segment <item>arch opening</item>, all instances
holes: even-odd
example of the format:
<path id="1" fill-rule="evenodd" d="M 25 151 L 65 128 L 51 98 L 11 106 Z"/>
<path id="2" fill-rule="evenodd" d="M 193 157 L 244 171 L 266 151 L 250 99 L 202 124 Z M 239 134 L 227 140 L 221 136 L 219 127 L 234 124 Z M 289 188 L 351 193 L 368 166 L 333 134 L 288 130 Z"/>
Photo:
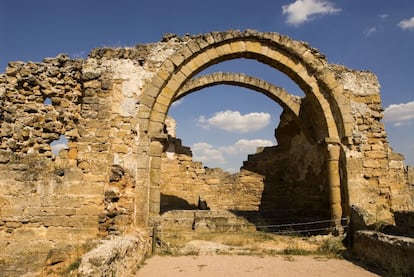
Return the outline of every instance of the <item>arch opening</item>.
<path id="1" fill-rule="evenodd" d="M 163 129 L 163 122 L 170 106 L 185 83 L 198 74 L 212 66 L 226 61 L 244 58 L 254 60 L 267 65 L 284 74 L 299 86 L 309 100 L 309 109 L 311 109 L 315 119 L 320 126 L 315 130 L 315 140 L 322 140 L 326 138 L 334 138 L 338 140 L 338 132 L 330 106 L 327 100 L 319 89 L 318 82 L 312 74 L 302 65 L 296 61 L 296 70 L 287 66 L 280 61 L 268 57 L 260 53 L 245 51 L 225 54 L 210 58 L 207 53 L 207 61 L 205 57 L 200 58 L 201 54 L 189 62 L 185 63 L 176 73 L 173 73 L 171 78 L 165 81 L 163 88 L 156 89 L 159 95 L 151 108 L 156 118 L 154 121 L 150 119 L 150 123 L 154 129 L 149 132 L 161 133 Z M 203 62 L 197 59 L 205 60 L 204 64 L 198 65 Z M 191 69 L 196 65 L 197 69 Z M 216 50 L 219 52 L 225 50 Z"/>
<path id="2" fill-rule="evenodd" d="M 304 92 L 306 96 L 305 106 L 306 114 L 312 114 L 312 119 L 303 114 L 303 120 L 314 123 L 306 125 L 310 127 L 308 131 L 314 135 L 316 144 L 322 151 L 321 155 L 325 158 L 323 163 L 325 167 L 322 170 L 329 188 L 330 217 L 335 221 L 335 227 L 342 216 L 340 193 L 340 178 L 338 174 L 339 168 L 338 163 L 339 155 L 333 155 L 329 149 L 337 149 L 340 142 L 337 121 L 341 122 L 341 115 L 334 115 L 332 105 L 336 105 L 334 96 L 330 96 L 331 92 L 339 87 L 333 75 L 326 71 L 324 66 L 326 62 L 322 56 L 303 44 L 286 39 L 275 34 L 271 35 L 264 34 L 265 39 L 248 35 L 237 38 L 215 37 L 214 42 L 207 43 L 208 47 L 200 43 L 196 50 L 185 47 L 167 61 L 161 69 L 157 77 L 148 88 L 146 101 L 150 110 L 150 115 L 148 121 L 148 132 L 152 149 L 162 149 L 160 145 L 165 136 L 163 132 L 165 119 L 171 104 L 176 96 L 186 83 L 194 76 L 210 66 L 230 59 L 241 58 L 255 59 L 260 62 L 267 64 L 291 78 Z M 159 197 L 150 203 L 150 214 L 158 215 L 159 209 L 155 208 L 159 204 Z M 159 177 L 149 179 L 152 193 L 159 188 Z M 152 161 L 157 160 L 156 165 L 160 164 L 161 153 L 152 156 Z M 160 168 L 151 167 L 152 177 Z M 149 117 L 140 116 L 145 120 Z"/>
<path id="3" fill-rule="evenodd" d="M 177 95 L 177 99 L 185 99 L 193 97 L 193 93 L 211 95 L 214 91 L 207 91 L 213 86 L 236 87 L 235 93 L 219 92 L 220 97 L 211 101 L 224 101 L 224 98 L 233 98 L 243 93 L 239 92 L 245 88 L 263 94 L 265 99 L 272 108 L 282 107 L 282 115 L 279 111 L 276 116 L 281 116 L 283 121 L 279 125 L 275 132 L 271 131 L 274 140 L 281 139 L 281 145 L 257 145 L 260 150 L 247 153 L 240 171 L 233 174 L 227 173 L 221 169 L 206 167 L 199 162 L 198 155 L 194 155 L 193 159 L 189 148 L 182 146 L 181 141 L 169 135 L 168 146 L 164 146 L 165 151 L 161 168 L 160 197 L 160 214 L 173 210 L 199 210 L 201 198 L 212 210 L 224 210 L 245 218 L 251 223 L 257 226 L 265 224 L 271 225 L 289 222 L 298 222 L 316 220 L 323 220 L 329 217 L 329 197 L 323 174 L 315 173 L 319 170 L 312 167 L 323 167 L 323 159 L 295 165 L 295 167 L 284 166 L 285 163 L 291 164 L 292 146 L 290 141 L 295 140 L 301 143 L 308 153 L 312 151 L 316 152 L 320 151 L 320 146 L 312 144 L 306 137 L 300 127 L 299 114 L 301 99 L 290 94 L 282 89 L 256 78 L 238 73 L 213 73 L 194 78 L 187 82 Z M 206 148 L 204 154 L 209 152 L 217 155 L 219 150 L 212 148 L 210 144 L 202 143 L 195 146 Z M 303 186 L 302 182 L 304 177 L 308 178 L 307 186 Z M 171 125 L 176 125 L 167 120 L 167 131 Z M 202 98 L 203 106 L 207 105 L 206 98 Z M 305 202 L 295 199 L 313 199 Z M 181 138 L 179 130 L 176 136 Z M 299 153 L 293 153 L 296 159 Z M 274 167 L 280 168 L 275 172 Z M 173 107 L 171 111 L 177 109 Z"/>

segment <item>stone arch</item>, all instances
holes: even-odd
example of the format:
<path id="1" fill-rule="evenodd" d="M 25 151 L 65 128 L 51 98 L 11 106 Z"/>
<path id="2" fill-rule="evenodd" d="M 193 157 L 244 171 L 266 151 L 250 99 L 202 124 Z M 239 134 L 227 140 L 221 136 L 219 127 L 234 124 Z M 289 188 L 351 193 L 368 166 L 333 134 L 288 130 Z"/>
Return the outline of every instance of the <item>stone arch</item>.
<path id="1" fill-rule="evenodd" d="M 149 196 L 148 211 L 150 216 L 159 214 L 159 174 L 161 163 L 162 141 L 165 137 L 164 131 L 164 122 L 170 106 L 183 86 L 195 75 L 209 66 L 231 59 L 242 58 L 254 59 L 271 66 L 285 74 L 295 82 L 304 92 L 315 113 L 315 119 L 321 122 L 317 135 L 317 140 L 327 144 L 330 193 L 331 217 L 338 221 L 342 215 L 339 170 L 339 151 L 341 138 L 349 135 L 351 131 L 344 122 L 344 118 L 336 100 L 338 95 L 342 93 L 343 89 L 333 73 L 329 68 L 324 56 L 306 44 L 275 33 L 261 33 L 254 31 L 230 31 L 228 32 L 217 32 L 191 38 L 185 43 L 183 47 L 166 59 L 158 71 L 148 84 L 144 87 L 139 115 L 141 133 L 148 137 L 150 157 L 150 171 L 145 180 L 149 189 Z"/>
<path id="2" fill-rule="evenodd" d="M 278 103 L 284 108 L 288 110 L 295 115 L 299 116 L 301 97 L 295 96 L 290 94 L 285 90 L 261 79 L 241 73 L 229 73 L 218 72 L 210 74 L 204 75 L 197 78 L 192 79 L 187 82 L 177 94 L 173 100 L 173 102 L 195 91 L 211 86 L 223 84 L 232 85 L 248 88 L 262 93 Z"/>
<path id="3" fill-rule="evenodd" d="M 324 137 L 336 138 L 348 136 L 351 130 L 343 129 L 342 114 L 333 111 L 340 111 L 336 100 L 343 90 L 341 86 L 330 69 L 323 55 L 304 43 L 292 40 L 276 33 L 260 33 L 252 31 L 240 32 L 211 33 L 193 38 L 167 59 L 150 84 L 146 87 L 143 101 L 148 109 L 144 113 L 151 111 L 152 115 L 150 121 L 151 128 L 149 132 L 154 134 L 162 131 L 162 123 L 169 106 L 168 104 L 184 83 L 197 73 L 214 64 L 224 61 L 237 58 L 246 58 L 255 59 L 271 66 L 284 73 L 299 85 L 314 105 L 323 116 L 326 125 Z"/>
<path id="4" fill-rule="evenodd" d="M 294 115 L 294 118 L 299 127 L 301 125 L 299 117 L 301 107 L 302 97 L 297 96 L 290 94 L 284 89 L 261 79 L 241 73 L 231 73 L 215 72 L 217 73 L 207 74 L 187 81 L 180 91 L 177 94 L 173 101 L 176 101 L 185 96 L 194 92 L 210 86 L 213 86 L 222 84 L 233 85 L 247 88 L 261 93 L 278 103 L 284 110 Z M 303 128 L 304 133 L 308 138 L 312 138 L 307 129 Z"/>

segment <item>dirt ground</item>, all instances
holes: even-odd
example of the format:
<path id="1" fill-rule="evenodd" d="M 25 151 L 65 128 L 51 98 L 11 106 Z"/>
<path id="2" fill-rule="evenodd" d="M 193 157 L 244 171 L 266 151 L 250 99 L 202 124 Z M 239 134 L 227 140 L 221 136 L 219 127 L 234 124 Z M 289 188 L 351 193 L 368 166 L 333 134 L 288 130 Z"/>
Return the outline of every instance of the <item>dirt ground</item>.
<path id="1" fill-rule="evenodd" d="M 346 260 L 340 259 L 329 259 L 325 257 L 311 256 L 288 256 L 284 255 L 272 256 L 221 255 L 200 255 L 196 256 L 154 256 L 146 260 L 143 265 L 139 270 L 136 276 L 142 277 L 163 276 L 170 277 L 181 276 L 212 276 L 217 277 L 224 276 L 228 277 L 235 276 L 239 277 L 248 276 L 281 276 L 285 277 L 294 276 L 332 276 L 341 277 L 356 276 L 360 277 L 379 276 Z"/>

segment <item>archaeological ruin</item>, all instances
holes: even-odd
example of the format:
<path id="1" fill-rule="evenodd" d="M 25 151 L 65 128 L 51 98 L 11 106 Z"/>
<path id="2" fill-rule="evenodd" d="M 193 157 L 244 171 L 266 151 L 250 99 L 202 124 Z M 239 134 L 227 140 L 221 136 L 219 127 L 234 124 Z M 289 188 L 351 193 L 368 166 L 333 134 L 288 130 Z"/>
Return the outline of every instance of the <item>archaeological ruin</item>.
<path id="1" fill-rule="evenodd" d="M 127 48 L 94 48 L 86 59 L 72 59 L 65 55 L 45 59 L 41 62 L 11 62 L 0 77 L 0 276 L 47 276 L 56 267 L 68 266 L 78 261 L 79 276 L 103 276 L 100 271 L 125 272 L 150 252 L 153 229 L 170 210 L 200 210 L 200 200 L 211 213 L 225 211 L 254 223 L 255 219 L 282 222 L 299 222 L 305 220 L 329 220 L 329 228 L 335 235 L 343 232 L 341 222 L 345 217 L 350 221 L 357 255 L 371 257 L 382 248 L 370 248 L 364 229 L 374 232 L 371 226 L 388 225 L 408 237 L 414 233 L 414 169 L 404 164 L 404 156 L 394 152 L 389 144 L 384 126 L 379 82 L 374 74 L 328 63 L 324 55 L 307 44 L 276 33 L 268 33 L 246 30 L 179 36 L 168 34 L 159 42 Z M 247 157 L 239 173 L 232 174 L 216 168 L 207 168 L 192 159 L 191 151 L 175 134 L 175 121 L 167 115 L 173 102 L 203 88 L 221 84 L 244 87 L 263 94 L 283 108 L 275 134 L 278 144 L 271 147 L 262 147 Z M 296 97 L 276 85 L 241 72 L 202 74 L 203 70 L 215 64 L 239 58 L 252 59 L 286 75 L 302 89 L 305 97 Z M 51 144 L 63 137 L 67 139 L 67 146 L 54 155 Z M 409 259 L 414 257 L 414 241 L 410 239 L 403 255 Z"/>

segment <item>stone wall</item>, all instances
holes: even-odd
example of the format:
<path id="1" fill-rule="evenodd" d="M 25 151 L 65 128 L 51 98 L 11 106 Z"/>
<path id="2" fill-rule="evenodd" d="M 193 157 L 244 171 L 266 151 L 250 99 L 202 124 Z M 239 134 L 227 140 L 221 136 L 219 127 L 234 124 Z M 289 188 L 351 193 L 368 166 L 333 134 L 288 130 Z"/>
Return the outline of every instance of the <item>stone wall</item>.
<path id="1" fill-rule="evenodd" d="M 280 123 L 275 133 L 278 146 L 266 147 L 260 152 L 256 154 L 248 156 L 248 160 L 244 162 L 243 168 L 262 174 L 264 176 L 265 186 L 260 208 L 261 213 L 268 217 L 284 221 L 288 219 L 290 221 L 324 219 L 329 218 L 329 192 L 327 182 L 325 169 L 326 167 L 324 150 L 320 145 L 310 143 L 292 118 L 291 114 L 284 112 L 281 116 Z"/>
<path id="2" fill-rule="evenodd" d="M 89 242 L 111 235 L 125 235 L 138 228 L 151 226 L 159 215 L 161 197 L 172 196 L 173 204 L 182 203 L 194 207 L 201 196 L 210 208 L 245 211 L 276 210 L 291 205 L 299 213 L 330 217 L 329 207 L 340 215 L 337 202 L 341 201 L 345 214 L 352 203 L 367 211 L 366 222 L 393 221 L 393 211 L 413 209 L 413 192 L 407 179 L 413 174 L 404 165 L 403 157 L 393 152 L 389 145 L 381 119 L 382 111 L 378 82 L 373 74 L 328 64 L 323 55 L 306 44 L 275 33 L 261 33 L 249 30 L 180 37 L 167 34 L 161 42 L 126 48 L 108 48 L 94 49 L 86 60 L 74 60 L 64 55 L 38 62 L 12 62 L 0 77 L 0 250 L 0 272 L 7 276 L 19 276 L 25 273 L 40 272 L 47 263 L 65 263 L 84 252 Z M 168 139 L 165 124 L 166 112 L 181 88 L 204 68 L 230 58 L 252 58 L 275 67 L 296 82 L 308 97 L 290 104 L 268 90 L 265 94 L 290 108 L 294 114 L 284 114 L 278 132 L 279 147 L 264 149 L 256 158 L 252 156 L 240 174 L 232 175 L 217 169 L 208 169 L 191 160 L 191 152 L 175 139 Z M 327 144 L 341 147 L 340 172 L 334 170 L 337 162 L 328 157 Z M 57 155 L 52 152 L 52 143 L 63 137 L 67 139 L 67 144 Z M 338 197 L 339 184 L 343 195 Z M 282 194 L 292 201 L 283 200 Z M 263 82 L 261 90 L 268 86 Z M 340 184 L 336 182 L 340 173 Z"/>
<path id="3" fill-rule="evenodd" d="M 370 218 L 366 218 L 368 224 L 380 221 L 393 222 L 392 211 L 413 210 L 413 192 L 409 185 L 405 174 L 404 157 L 400 154 L 394 152 L 390 146 L 384 126 L 381 120 L 383 116 L 383 109 L 380 94 L 380 85 L 375 75 L 366 71 L 357 71 L 348 69 L 342 66 L 331 66 L 335 71 L 338 79 L 343 85 L 351 108 L 350 113 L 353 118 L 353 141 L 349 144 L 343 144 L 345 158 L 343 162 L 343 178 L 347 188 L 350 204 L 361 207 L 370 214 Z"/>
<path id="4" fill-rule="evenodd" d="M 205 201 L 208 207 L 213 210 L 252 211 L 258 211 L 261 201 L 264 185 L 263 180 L 263 176 L 247 170 L 243 170 L 238 173 L 233 174 L 226 172 L 219 168 L 207 168 L 203 166 L 201 162 L 192 161 L 191 153 L 188 148 L 182 146 L 180 140 L 170 137 L 168 144 L 167 150 L 164 155 L 162 161 L 160 186 L 161 198 L 161 213 L 171 210 L 180 210 L 197 209 L 199 205 L 199 200 Z"/>
<path id="5" fill-rule="evenodd" d="M 252 222 L 231 212 L 223 210 L 176 210 L 172 211 L 169 211 L 161 215 L 159 224 L 157 227 L 156 233 L 162 241 L 164 236 L 176 232 L 204 232 L 208 233 L 213 232 L 226 232 L 255 231 L 256 227 Z"/>
<path id="6" fill-rule="evenodd" d="M 349 205 L 356 205 L 367 211 L 366 224 L 371 224 L 381 221 L 389 223 L 393 222 L 393 211 L 413 210 L 413 189 L 409 184 L 411 167 L 405 167 L 403 155 L 394 152 L 389 144 L 385 130 L 382 122 L 383 110 L 380 97 L 379 84 L 376 76 L 369 72 L 350 70 L 342 66 L 331 65 L 345 89 L 347 100 L 350 104 L 350 113 L 354 119 L 352 142 L 342 144 L 341 173 L 342 193 L 342 205 L 345 217 L 350 215 Z M 311 138 L 305 134 L 303 126 L 318 125 L 309 121 L 309 111 L 299 118 L 302 128 L 298 126 L 291 114 L 285 111 L 282 115 L 279 126 L 276 130 L 277 146 L 273 147 L 265 147 L 262 152 L 249 156 L 243 167 L 263 175 L 265 180 L 265 192 L 262 200 L 261 211 L 270 211 L 282 213 L 288 212 L 302 216 L 329 217 L 328 188 L 326 166 L 326 155 L 322 144 L 313 142 Z M 305 100 L 301 104 L 301 111 L 309 109 Z"/>
<path id="7" fill-rule="evenodd" d="M 412 276 L 414 273 L 414 264 L 411 262 L 414 255 L 414 239 L 411 238 L 389 235 L 374 231 L 357 231 L 354 236 L 353 249 L 353 253 L 370 265 L 384 269 L 387 273 L 387 275 L 394 276 Z"/>
<path id="8" fill-rule="evenodd" d="M 8 276 L 20 275 L 25 272 L 37 270 L 43 266 L 52 249 L 59 248 L 64 249 L 71 245 L 83 245 L 88 238 L 95 238 L 98 234 L 98 217 L 102 210 L 102 194 L 104 175 L 97 179 L 91 174 L 85 174 L 78 166 L 78 148 L 74 142 L 88 123 L 81 121 L 81 111 L 83 91 L 82 76 L 82 62 L 70 60 L 67 56 L 59 56 L 53 59 L 46 59 L 42 64 L 30 63 L 10 63 L 6 73 L 0 77 L 2 81 L 0 87 L 1 110 L 0 175 L 0 243 L 3 250 L 0 254 L 0 272 L 4 272 Z M 52 154 L 50 144 L 64 134 L 69 140 L 68 149 L 61 151 L 57 157 Z"/>
<path id="9" fill-rule="evenodd" d="M 414 187 L 414 166 L 407 166 L 406 169 L 407 176 L 408 182 L 408 184 L 412 187 Z"/>
<path id="10" fill-rule="evenodd" d="M 80 255 L 88 242 L 112 234 L 119 235 L 139 226 L 146 226 L 147 203 L 141 195 L 147 193 L 140 190 L 137 173 L 138 168 L 148 167 L 147 160 L 141 159 L 136 146 L 139 142 L 136 117 L 138 100 L 143 84 L 157 67 L 174 49 L 174 41 L 145 46 L 128 49 L 94 49 L 87 60 L 73 60 L 64 55 L 46 59 L 40 63 L 12 62 L 0 77 L 0 246 L 0 271 L 7 276 L 18 276 L 28 272 L 39 272 L 59 248 L 66 254 L 56 262 L 63 264 L 75 258 L 71 249 L 76 249 L 76 255 Z M 56 155 L 52 153 L 52 143 L 57 141 L 63 136 L 68 140 L 63 149 Z"/>

